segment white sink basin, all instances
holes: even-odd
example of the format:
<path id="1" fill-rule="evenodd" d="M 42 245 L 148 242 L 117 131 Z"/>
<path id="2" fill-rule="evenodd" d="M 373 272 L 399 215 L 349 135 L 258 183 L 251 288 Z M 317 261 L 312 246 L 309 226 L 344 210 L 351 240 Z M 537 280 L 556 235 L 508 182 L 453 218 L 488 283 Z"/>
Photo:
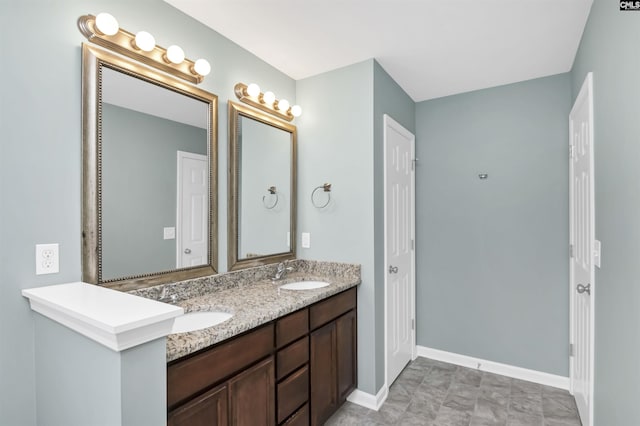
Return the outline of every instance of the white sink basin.
<path id="1" fill-rule="evenodd" d="M 233 317 L 233 314 L 225 312 L 215 311 L 204 311 L 200 312 L 191 312 L 175 318 L 172 330 L 172 333 L 181 333 L 194 331 L 217 325 Z"/>
<path id="2" fill-rule="evenodd" d="M 288 290 L 309 290 L 321 288 L 329 286 L 329 282 L 319 281 L 300 281 L 298 282 L 294 282 L 283 285 L 278 288 Z"/>

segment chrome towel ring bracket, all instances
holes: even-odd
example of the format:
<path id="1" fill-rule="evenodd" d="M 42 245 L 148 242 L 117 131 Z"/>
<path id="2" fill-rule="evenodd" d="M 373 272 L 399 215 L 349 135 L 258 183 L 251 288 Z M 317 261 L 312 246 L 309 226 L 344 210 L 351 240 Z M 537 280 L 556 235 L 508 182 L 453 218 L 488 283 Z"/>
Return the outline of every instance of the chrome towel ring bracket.
<path id="1" fill-rule="evenodd" d="M 271 195 L 275 195 L 275 197 L 269 197 L 274 199 L 273 204 L 268 204 L 267 200 L 266 202 L 267 195 L 263 196 L 262 199 L 263 205 L 264 205 L 266 209 L 272 209 L 278 204 L 279 198 L 277 191 L 275 186 L 270 186 L 267 190 L 267 192 Z"/>
<path id="2" fill-rule="evenodd" d="M 312 192 L 311 197 L 311 201 L 314 207 L 321 209 L 324 208 L 330 203 L 331 199 L 331 184 L 329 183 L 324 183 L 324 184 L 315 188 Z M 327 195 L 326 203 L 325 201 L 323 204 L 317 203 L 315 199 L 316 197 L 316 192 L 320 190 L 321 188 Z"/>

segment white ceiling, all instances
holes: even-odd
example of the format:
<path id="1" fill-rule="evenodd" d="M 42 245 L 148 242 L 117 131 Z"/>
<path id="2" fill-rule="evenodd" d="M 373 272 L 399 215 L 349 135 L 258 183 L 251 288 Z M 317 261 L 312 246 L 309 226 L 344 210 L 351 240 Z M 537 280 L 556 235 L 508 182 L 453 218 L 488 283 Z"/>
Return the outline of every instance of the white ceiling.
<path id="1" fill-rule="evenodd" d="M 201 128 L 208 129 L 209 105 L 204 102 L 155 85 L 141 79 L 131 77 L 126 74 L 104 67 L 102 73 L 102 102 L 114 105 L 151 115 Z"/>
<path id="2" fill-rule="evenodd" d="M 294 79 L 301 79 L 369 59 L 373 57 L 416 102 L 570 71 L 591 5 L 590 0 L 166 0 L 170 4 L 215 30 Z"/>

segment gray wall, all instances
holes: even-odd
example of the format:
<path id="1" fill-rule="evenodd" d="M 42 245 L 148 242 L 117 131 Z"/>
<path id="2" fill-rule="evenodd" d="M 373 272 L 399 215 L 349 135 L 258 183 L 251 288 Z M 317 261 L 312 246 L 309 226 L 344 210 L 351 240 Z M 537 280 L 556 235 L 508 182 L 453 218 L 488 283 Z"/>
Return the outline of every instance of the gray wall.
<path id="1" fill-rule="evenodd" d="M 373 395 L 377 391 L 375 374 L 376 358 L 380 356 L 376 351 L 376 340 L 374 300 L 375 296 L 373 218 L 374 189 L 373 182 L 373 61 L 369 60 L 351 66 L 298 81 L 297 86 L 298 103 L 304 107 L 303 114 L 297 121 L 299 141 L 298 198 L 299 221 L 298 232 L 311 232 L 311 249 L 302 249 L 299 241 L 298 258 L 354 262 L 362 264 L 362 283 L 358 292 L 358 388 Z M 325 182 L 332 183 L 331 202 L 325 209 L 317 209 L 311 205 L 310 196 L 313 189 Z"/>
<path id="2" fill-rule="evenodd" d="M 374 85 L 374 222 L 375 292 L 375 296 L 376 362 L 376 389 L 380 389 L 385 383 L 384 361 L 384 281 L 387 273 L 384 258 L 384 125 L 383 117 L 386 113 L 408 130 L 415 134 L 415 103 L 386 72 L 378 63 L 374 62 L 373 73 Z"/>
<path id="3" fill-rule="evenodd" d="M 564 376 L 568 376 L 568 123 L 570 104 L 570 83 L 568 74 L 555 76 L 418 103 L 416 109 L 417 156 L 420 160 L 417 169 L 417 343 L 424 346 Z M 478 173 L 488 173 L 488 180 L 479 180 Z"/>
<path id="4" fill-rule="evenodd" d="M 35 314 L 36 343 L 35 362 L 38 375 L 37 400 L 37 412 L 38 424 L 50 426 L 110 426 L 114 425 L 131 426 L 157 426 L 166 421 L 166 338 L 160 338 L 121 352 L 116 352 L 84 336 L 39 314 Z M 17 426 L 26 423 L 6 423 L 2 425 Z"/>
<path id="5" fill-rule="evenodd" d="M 640 200 L 638 188 L 640 180 L 640 121 L 637 116 L 640 109 L 640 56 L 637 51 L 640 38 L 640 13 L 618 11 L 618 2 L 595 0 L 571 74 L 574 100 L 588 71 L 593 71 L 595 129 L 595 204 L 596 238 L 602 242 L 602 269 L 596 269 L 595 285 L 595 425 L 622 426 L 640 424 L 640 364 L 637 359 L 640 348 L 640 250 Z"/>
<path id="6" fill-rule="evenodd" d="M 80 280 L 81 276 L 81 75 L 81 43 L 85 40 L 77 28 L 77 18 L 83 14 L 107 11 L 115 15 L 123 28 L 134 32 L 143 29 L 155 35 L 158 44 L 165 46 L 174 43 L 182 46 L 189 58 L 205 57 L 212 63 L 212 72 L 199 87 L 219 95 L 218 129 L 219 145 L 219 200 L 227 199 L 227 99 L 236 99 L 232 89 L 237 82 L 254 82 L 284 98 L 295 101 L 295 82 L 243 49 L 161 1 L 53 0 L 43 1 L 0 2 L 0 22 L 3 35 L 0 39 L 3 64 L 0 68 L 3 83 L 0 99 L 0 127 L 2 134 L 0 145 L 0 316 L 0 424 L 30 426 L 36 424 L 35 354 L 33 336 L 33 313 L 20 293 L 20 289 Z M 35 243 L 60 243 L 60 274 L 35 276 Z M 226 232 L 227 214 L 226 203 L 221 202 L 219 209 L 219 269 L 226 271 Z"/>
<path id="7" fill-rule="evenodd" d="M 176 239 L 163 239 L 163 227 L 178 227 L 176 220 L 177 176 L 177 151 L 184 151 L 198 154 L 207 155 L 208 143 L 207 133 L 204 129 L 142 113 L 110 104 L 103 104 L 102 114 L 103 158 L 103 216 L 103 279 L 108 279 L 176 269 Z"/>
<path id="8" fill-rule="evenodd" d="M 362 264 L 362 282 L 358 294 L 358 346 L 359 372 L 358 389 L 374 395 L 384 386 L 384 233 L 383 213 L 383 114 L 389 114 L 413 133 L 415 126 L 415 104 L 409 97 L 373 59 L 296 82 L 298 102 L 304 107 L 304 113 L 298 120 L 300 165 L 298 177 L 299 232 L 311 232 L 311 249 L 298 248 L 299 257 L 311 259 L 356 262 Z M 317 209 L 311 205 L 310 196 L 313 189 L 325 182 L 332 183 L 331 202 L 325 209 Z"/>

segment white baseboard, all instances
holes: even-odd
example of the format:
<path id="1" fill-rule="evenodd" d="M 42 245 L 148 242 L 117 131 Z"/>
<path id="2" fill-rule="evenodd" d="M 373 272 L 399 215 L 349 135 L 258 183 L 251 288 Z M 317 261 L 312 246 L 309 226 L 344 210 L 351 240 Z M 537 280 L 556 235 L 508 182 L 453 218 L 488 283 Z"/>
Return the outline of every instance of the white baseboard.
<path id="1" fill-rule="evenodd" d="M 569 390 L 570 384 L 568 377 L 561 376 L 500 363 L 430 348 L 422 346 L 417 346 L 417 355 L 424 357 L 457 365 L 497 374 L 541 384 L 566 390 Z"/>
<path id="2" fill-rule="evenodd" d="M 348 401 L 372 410 L 378 411 L 382 405 L 386 400 L 388 396 L 388 388 L 385 384 L 376 395 L 373 395 L 365 392 L 358 389 L 354 390 L 347 398 Z"/>

